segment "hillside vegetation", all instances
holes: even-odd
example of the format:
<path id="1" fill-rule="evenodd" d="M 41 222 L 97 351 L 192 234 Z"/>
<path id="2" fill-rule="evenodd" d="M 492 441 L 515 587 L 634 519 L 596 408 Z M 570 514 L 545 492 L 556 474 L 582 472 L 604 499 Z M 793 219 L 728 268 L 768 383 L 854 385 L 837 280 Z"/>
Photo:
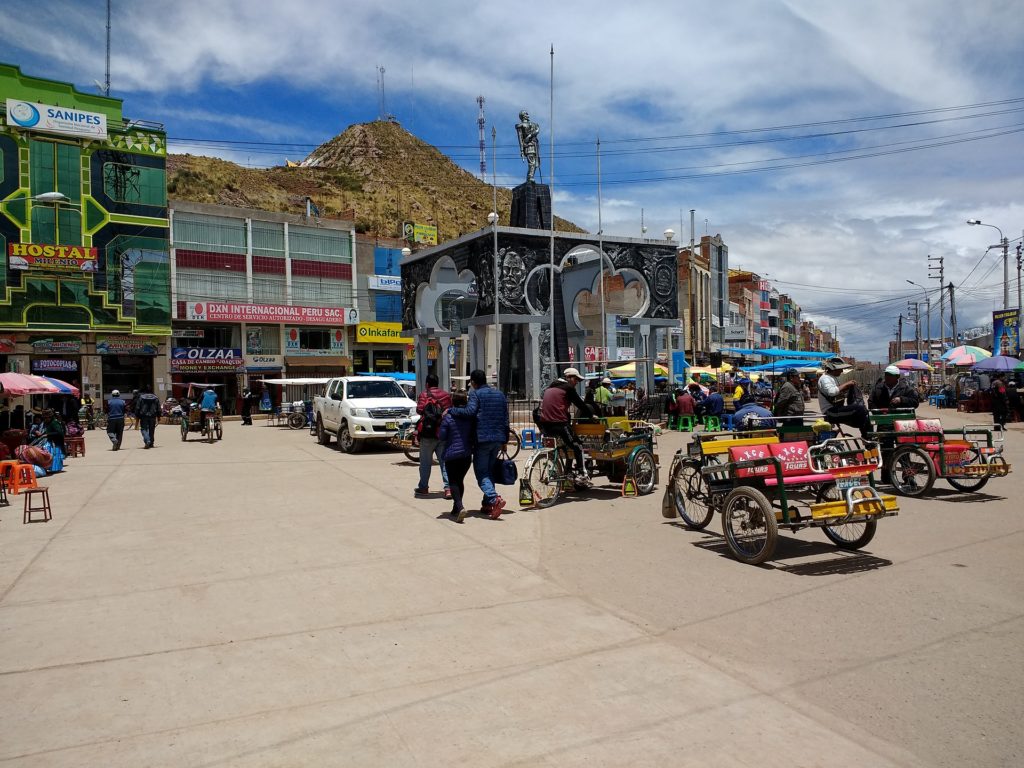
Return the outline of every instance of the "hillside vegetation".
<path id="1" fill-rule="evenodd" d="M 311 198 L 323 216 L 354 220 L 358 231 L 382 237 L 400 237 L 402 221 L 436 225 L 440 242 L 487 226 L 487 216 L 493 205 L 492 188 L 455 164 L 434 147 L 423 142 L 392 121 L 354 125 L 313 151 L 298 167 L 246 168 L 225 160 L 191 155 L 172 155 L 167 158 L 169 198 L 283 212 L 304 213 L 306 197 Z M 499 223 L 508 225 L 512 191 L 498 188 Z M 570 222 L 556 217 L 556 229 L 578 233 L 584 231 Z"/>

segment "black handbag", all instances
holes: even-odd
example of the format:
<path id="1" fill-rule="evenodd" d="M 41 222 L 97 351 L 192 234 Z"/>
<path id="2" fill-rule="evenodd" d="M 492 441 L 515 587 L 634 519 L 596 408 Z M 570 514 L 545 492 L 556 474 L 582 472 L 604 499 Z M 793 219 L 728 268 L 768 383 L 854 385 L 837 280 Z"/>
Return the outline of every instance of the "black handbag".
<path id="1" fill-rule="evenodd" d="M 512 485 L 516 483 L 518 479 L 518 468 L 515 462 L 509 458 L 504 446 L 496 457 L 492 466 L 491 479 L 495 484 L 506 485 Z"/>

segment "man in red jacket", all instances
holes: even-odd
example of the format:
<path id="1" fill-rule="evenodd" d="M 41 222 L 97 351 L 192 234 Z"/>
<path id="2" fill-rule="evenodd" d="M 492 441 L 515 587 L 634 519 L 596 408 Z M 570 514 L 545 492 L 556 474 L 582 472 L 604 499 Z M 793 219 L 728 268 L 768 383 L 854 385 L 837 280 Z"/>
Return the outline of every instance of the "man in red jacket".
<path id="1" fill-rule="evenodd" d="M 443 457 L 444 445 L 438 438 L 442 416 L 452 405 L 450 394 L 439 388 L 439 378 L 433 374 L 428 374 L 426 378 L 426 389 L 418 395 L 416 411 L 421 416 L 417 426 L 420 447 L 419 468 L 419 483 L 414 492 L 414 496 L 426 496 L 429 492 L 429 482 L 433 460 L 435 455 L 438 460 L 444 487 L 444 499 L 451 499 L 446 469 Z"/>
<path id="2" fill-rule="evenodd" d="M 568 368 L 563 371 L 563 376 L 553 381 L 543 393 L 540 409 L 541 429 L 545 435 L 562 439 L 574 456 L 576 464 L 575 484 L 582 487 L 590 486 L 590 481 L 585 466 L 582 446 L 572 430 L 569 406 L 575 406 L 579 414 L 588 417 L 592 415 L 589 407 L 578 394 L 576 388 L 582 377 L 576 368 Z"/>

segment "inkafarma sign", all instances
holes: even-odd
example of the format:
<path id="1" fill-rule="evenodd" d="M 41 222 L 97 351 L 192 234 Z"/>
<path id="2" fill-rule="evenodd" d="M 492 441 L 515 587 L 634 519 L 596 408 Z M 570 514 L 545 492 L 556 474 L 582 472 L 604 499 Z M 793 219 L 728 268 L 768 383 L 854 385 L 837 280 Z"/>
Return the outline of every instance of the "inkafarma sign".
<path id="1" fill-rule="evenodd" d="M 24 101 L 8 98 L 6 102 L 7 124 L 17 129 L 105 140 L 108 137 L 106 115 L 73 108 Z"/>

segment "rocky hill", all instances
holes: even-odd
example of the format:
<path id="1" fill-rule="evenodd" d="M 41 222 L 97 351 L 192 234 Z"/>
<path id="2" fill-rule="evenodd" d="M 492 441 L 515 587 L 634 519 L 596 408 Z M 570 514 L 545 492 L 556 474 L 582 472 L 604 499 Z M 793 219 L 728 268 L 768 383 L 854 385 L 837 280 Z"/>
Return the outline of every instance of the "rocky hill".
<path id="1" fill-rule="evenodd" d="M 219 159 L 189 155 L 172 155 L 167 158 L 169 198 L 285 212 L 303 213 L 307 196 L 313 200 L 323 216 L 354 219 L 358 231 L 383 237 L 400 237 L 402 221 L 437 225 L 440 242 L 486 226 L 493 203 L 492 188 L 455 164 L 434 147 L 423 142 L 392 121 L 354 125 L 312 152 L 299 166 L 252 169 Z M 511 202 L 511 191 L 498 188 L 499 223 L 508 225 Z M 556 216 L 556 228 L 565 231 L 584 231 L 575 225 Z"/>

